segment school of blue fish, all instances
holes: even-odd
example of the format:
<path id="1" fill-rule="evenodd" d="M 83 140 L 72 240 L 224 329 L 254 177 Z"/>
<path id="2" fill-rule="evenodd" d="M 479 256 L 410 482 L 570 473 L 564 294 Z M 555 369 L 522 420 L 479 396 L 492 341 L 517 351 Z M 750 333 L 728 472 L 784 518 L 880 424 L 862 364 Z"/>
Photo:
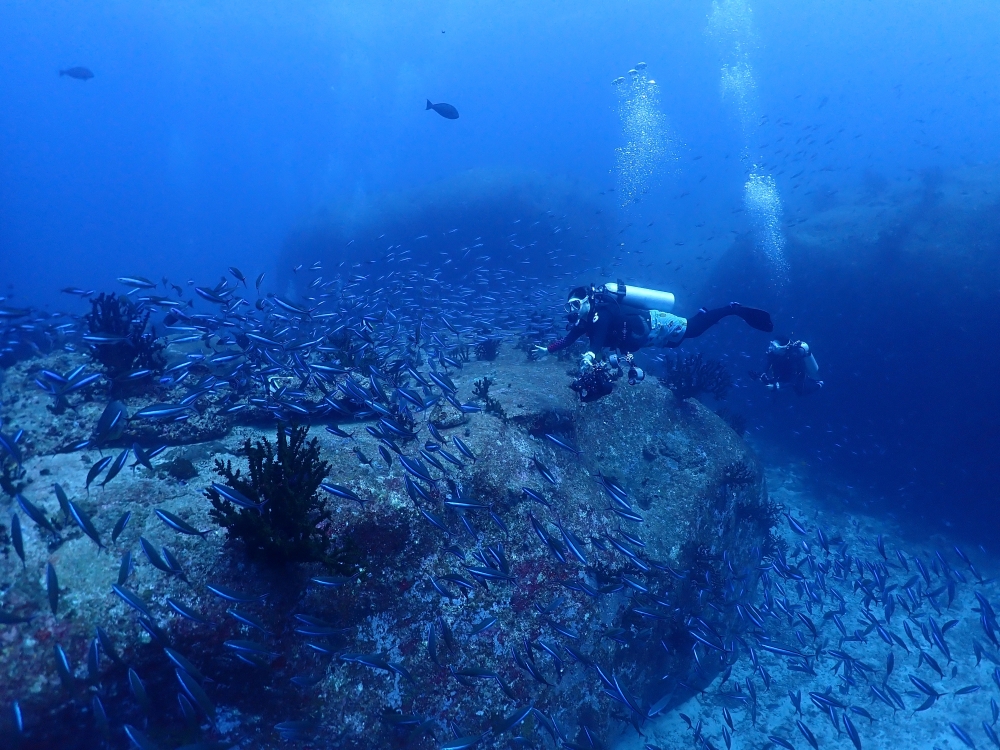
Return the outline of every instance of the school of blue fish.
<path id="1" fill-rule="evenodd" d="M 562 522 L 551 493 L 562 481 L 545 459 L 535 457 L 536 485 L 522 488 L 526 504 L 515 509 L 537 537 L 533 552 L 568 571 L 589 570 L 598 559 L 615 571 L 614 580 L 591 584 L 568 576 L 564 595 L 531 603 L 545 629 L 487 663 L 471 664 L 443 658 L 499 624 L 487 616 L 461 636 L 443 616 L 423 624 L 424 648 L 402 661 L 356 650 L 350 629 L 306 612 L 292 613 L 294 633 L 320 658 L 402 678 L 416 694 L 429 667 L 471 692 L 494 686 L 504 714 L 489 722 L 481 716 L 390 712 L 370 720 L 390 727 L 392 740 L 399 747 L 554 747 L 581 750 L 611 747 L 625 727 L 644 737 L 656 718 L 699 692 L 719 706 L 713 718 L 685 719 L 694 748 L 864 746 L 870 726 L 912 712 L 940 711 L 943 699 L 981 702 L 979 727 L 941 719 L 964 746 L 1000 745 L 995 728 L 1000 712 L 989 681 L 1000 691 L 1000 629 L 984 578 L 963 549 L 942 550 L 929 557 L 888 548 L 881 535 L 862 549 L 831 530 L 785 514 L 792 545 L 780 545 L 744 565 L 728 562 L 724 581 L 673 568 L 645 553 L 643 516 L 626 481 L 599 474 L 593 478 L 618 533 L 591 536 Z M 533 242 L 518 246 L 511 267 L 501 269 L 470 242 L 465 261 L 436 268 L 427 257 L 394 245 L 379 258 L 326 272 L 320 262 L 294 270 L 311 276 L 294 298 L 267 292 L 262 274 L 253 282 L 236 266 L 218 284 L 179 286 L 131 275 L 118 279 L 135 306 L 162 319 L 168 365 L 159 373 L 142 367 L 121 375 L 119 385 L 156 378 L 155 392 L 170 396 L 129 413 L 123 402 L 111 398 L 88 439 L 65 447 L 69 452 L 118 446 L 127 423 L 164 427 L 189 419 L 205 404 L 222 416 L 267 422 L 321 424 L 362 462 L 372 461 L 352 443 L 351 425 L 364 425 L 386 466 L 400 465 L 410 500 L 462 571 L 429 573 L 422 583 L 450 602 L 466 592 L 522 587 L 503 539 L 516 520 L 462 491 L 462 473 L 478 459 L 459 431 L 437 426 L 426 414 L 442 401 L 473 418 L 470 429 L 483 429 L 480 403 L 461 401 L 451 375 L 463 367 L 462 350 L 493 342 L 539 342 L 559 335 L 553 305 L 561 294 L 557 253 Z M 176 706 L 168 711 L 153 700 L 145 679 L 100 626 L 83 656 L 52 645 L 53 667 L 97 745 L 163 748 L 157 714 L 176 716 L 203 738 L 184 747 L 229 747 L 218 727 L 215 689 L 228 675 L 208 675 L 175 645 L 155 607 L 128 583 L 138 560 L 223 602 L 240 631 L 222 645 L 232 659 L 260 671 L 280 655 L 271 644 L 272 629 L 257 611 L 270 598 L 263 579 L 249 578 L 240 589 L 210 580 L 190 580 L 176 551 L 139 536 L 137 548 L 122 551 L 110 597 L 125 604 L 175 677 Z M 667 652 L 683 647 L 693 656 L 691 673 L 663 675 L 662 698 L 648 702 L 649 685 L 634 685 L 594 655 L 594 639 L 609 640 L 624 650 L 651 636 L 652 628 L 596 630 L 563 614 L 570 597 L 615 601 L 647 621 L 683 621 L 686 643 L 662 643 Z M 113 482 L 126 468 L 151 470 L 166 446 L 134 444 L 113 449 L 92 465 L 83 488 L 52 486 L 64 519 L 93 541 L 97 553 L 117 545 L 132 516 L 126 511 L 112 525 L 96 525 L 86 510 L 86 493 Z M 116 339 L 86 333 L 75 316 L 4 307 L 0 311 L 6 353 L 27 359 L 57 346 L 81 351 L 116 344 Z M 584 674 L 595 694 L 610 702 L 613 725 L 571 724 L 557 706 L 560 681 L 568 671 Z M 103 393 L 105 375 L 82 365 L 64 373 L 42 370 L 35 385 L 57 405 L 79 393 Z M 54 544 L 62 534 L 38 500 L 17 491 L 10 526 L 11 546 L 25 563 L 24 524 L 35 524 Z M 278 738 L 319 747 L 341 747 L 342 728 L 302 716 L 290 716 L 273 727 Z M 118 724 L 104 704 L 112 681 L 121 681 L 145 722 Z M 333 503 L 345 502 L 361 513 L 379 500 L 345 484 L 327 480 L 322 486 Z M 156 507 L 154 514 L 170 532 L 195 539 L 209 533 L 168 510 Z M 757 729 L 768 702 L 790 701 L 794 719 L 766 732 Z M 308 584 L 335 598 L 344 587 L 365 585 L 359 576 L 315 575 Z M 21 467 L 24 433 L 3 426 L 0 448 L 10 466 Z M 222 625 L 177 597 L 165 599 L 174 614 L 204 629 Z M 48 562 L 44 571 L 48 608 L 60 612 L 60 579 L 73 575 Z M 572 468 L 580 450 L 557 432 L 543 438 Z M 16 701 L 10 709 L 14 734 L 29 743 L 32 722 Z M 238 491 L 218 481 L 211 488 L 240 509 L 259 506 Z M 696 605 L 679 601 L 663 581 L 682 581 L 696 591 Z M 536 252 L 548 266 L 546 278 L 514 269 Z M 810 679 L 810 691 L 783 689 L 776 671 Z M 975 628 L 971 654 L 958 653 L 953 634 Z M 308 691 L 321 679 L 314 673 L 293 676 L 295 687 Z M 0 612 L 0 626 L 19 627 L 32 618 Z M 971 599 L 978 623 L 951 615 Z M 531 290 L 513 299 L 498 291 L 513 286 Z M 882 658 L 876 664 L 868 656 L 879 641 Z M 67 289 L 67 293 L 89 299 L 91 290 Z M 560 227 L 544 216 L 547 235 Z M 86 661 L 85 678 L 73 662 Z"/>

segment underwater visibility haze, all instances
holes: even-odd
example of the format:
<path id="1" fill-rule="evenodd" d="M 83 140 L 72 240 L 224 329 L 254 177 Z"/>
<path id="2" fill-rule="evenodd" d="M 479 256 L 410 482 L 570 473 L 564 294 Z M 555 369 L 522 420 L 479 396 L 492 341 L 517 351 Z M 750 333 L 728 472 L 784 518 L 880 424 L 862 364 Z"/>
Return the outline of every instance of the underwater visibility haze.
<path id="1" fill-rule="evenodd" d="M 746 0 L 590 2 L 105 2 L 78 4 L 0 2 L 0 748 L 552 748 L 556 750 L 1000 748 L 1000 625 L 999 621 L 1000 373 L 1000 7 L 993 3 Z"/>

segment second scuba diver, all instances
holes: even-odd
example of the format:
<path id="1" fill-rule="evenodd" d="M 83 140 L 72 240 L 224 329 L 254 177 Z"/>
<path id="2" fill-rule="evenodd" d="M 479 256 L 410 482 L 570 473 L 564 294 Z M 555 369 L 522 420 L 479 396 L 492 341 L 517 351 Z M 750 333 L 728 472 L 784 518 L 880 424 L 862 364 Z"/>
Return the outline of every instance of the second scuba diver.
<path id="1" fill-rule="evenodd" d="M 770 390 L 776 391 L 790 388 L 799 396 L 811 394 L 821 389 L 824 384 L 818 377 L 819 369 L 818 364 L 807 343 L 803 341 L 791 341 L 787 339 L 777 339 L 770 342 L 767 352 L 767 371 L 761 374 L 750 372 L 751 379 L 758 380 Z"/>
<path id="2" fill-rule="evenodd" d="M 590 348 L 581 358 L 580 376 L 571 387 L 579 393 L 582 400 L 592 401 L 610 393 L 613 387 L 612 381 L 622 374 L 619 355 L 629 367 L 628 376 L 631 385 L 641 381 L 645 373 L 633 363 L 633 353 L 645 347 L 678 347 L 685 339 L 696 338 L 725 317 L 738 316 L 753 328 L 766 332 L 774 330 L 771 317 L 766 311 L 731 303 L 727 306 L 710 310 L 702 309 L 688 319 L 669 313 L 674 304 L 674 294 L 627 285 L 620 281 L 599 286 L 577 287 L 569 291 L 566 307 L 569 334 L 545 347 L 535 347 L 541 353 L 552 353 L 564 349 L 586 334 L 589 338 Z M 605 348 L 614 351 L 605 362 L 603 355 Z"/>

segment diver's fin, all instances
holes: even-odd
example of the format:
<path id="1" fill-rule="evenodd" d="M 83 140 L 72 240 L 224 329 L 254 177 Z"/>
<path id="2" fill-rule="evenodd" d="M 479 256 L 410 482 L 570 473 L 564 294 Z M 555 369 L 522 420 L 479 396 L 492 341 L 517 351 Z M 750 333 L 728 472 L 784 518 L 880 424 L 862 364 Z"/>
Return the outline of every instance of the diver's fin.
<path id="1" fill-rule="evenodd" d="M 772 332 L 774 327 L 769 313 L 763 310 L 741 306 L 737 306 L 734 313 L 743 319 L 748 325 L 757 330 L 768 332 Z"/>

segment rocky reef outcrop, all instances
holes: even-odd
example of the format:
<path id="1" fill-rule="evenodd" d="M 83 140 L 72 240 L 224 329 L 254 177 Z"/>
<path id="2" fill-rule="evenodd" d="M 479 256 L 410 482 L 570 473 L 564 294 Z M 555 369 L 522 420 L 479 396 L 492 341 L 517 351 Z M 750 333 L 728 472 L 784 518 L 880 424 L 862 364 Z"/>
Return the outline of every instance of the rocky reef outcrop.
<path id="1" fill-rule="evenodd" d="M 575 400 L 565 360 L 525 361 L 522 353 L 505 350 L 494 361 L 471 361 L 450 373 L 461 401 L 484 406 L 479 414 L 436 405 L 430 415 L 446 442 L 437 444 L 423 426 L 394 453 L 360 424 L 340 424 L 348 439 L 311 425 L 328 469 L 327 484 L 350 490 L 356 500 L 328 493 L 323 533 L 350 542 L 350 570 L 334 573 L 320 565 L 263 566 L 252 562 L 210 517 L 205 489 L 218 480 L 216 458 L 246 466 L 241 446 L 275 430 L 240 422 L 239 413 L 217 423 L 206 409 L 202 434 L 178 436 L 159 431 L 155 437 L 171 445 L 147 467 L 131 464 L 105 486 L 85 480 L 100 451 L 60 452 L 74 439 L 86 439 L 105 404 L 84 399 L 56 417 L 27 381 L 44 358 L 7 371 L 4 430 L 25 429 L 20 491 L 52 521 L 54 533 L 32 522 L 12 496 L 0 497 L 2 518 L 18 512 L 24 536 L 25 563 L 10 548 L 0 560 L 0 703 L 22 707 L 26 747 L 96 746 L 105 731 L 93 703 L 96 694 L 107 712 L 111 746 L 128 746 L 122 727 L 130 725 L 164 748 L 204 738 L 279 747 L 282 737 L 308 740 L 316 747 L 436 747 L 451 738 L 453 728 L 494 748 L 514 735 L 575 741 L 589 731 L 607 738 L 681 698 L 725 666 L 775 520 L 761 471 L 744 441 L 698 400 L 677 401 L 667 388 L 648 381 L 587 405 Z M 103 550 L 60 507 L 54 483 L 92 520 Z M 171 654 L 181 654 L 199 673 L 203 707 L 179 679 Z M 165 573 L 144 550 L 167 547 L 181 570 Z M 158 509 L 181 519 L 203 534 L 178 532 L 154 512 Z M 112 590 L 113 584 L 138 597 L 150 618 Z M 142 680 L 150 705 L 137 700 L 129 669 Z M 126 511 L 132 518 L 114 542 L 111 531 Z M 54 595 L 45 575 L 50 563 L 59 578 Z M 194 718 L 184 719 L 184 703 L 197 705 Z"/>

